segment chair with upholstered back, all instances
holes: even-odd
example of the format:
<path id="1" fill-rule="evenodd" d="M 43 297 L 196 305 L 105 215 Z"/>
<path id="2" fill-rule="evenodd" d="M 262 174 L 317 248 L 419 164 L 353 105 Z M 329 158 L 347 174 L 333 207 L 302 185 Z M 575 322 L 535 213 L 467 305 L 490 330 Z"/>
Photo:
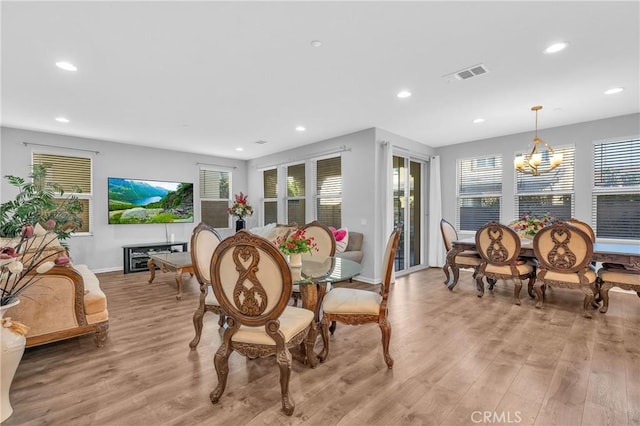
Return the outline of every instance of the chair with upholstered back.
<path id="1" fill-rule="evenodd" d="M 214 228 L 204 223 L 200 223 L 194 228 L 191 238 L 191 256 L 194 273 L 200 285 L 200 298 L 198 307 L 193 316 L 193 320 L 195 331 L 195 337 L 188 345 L 194 350 L 200 341 L 203 325 L 203 319 L 205 312 L 212 312 L 219 315 L 219 324 L 221 327 L 224 323 L 224 314 L 213 292 L 211 285 L 210 268 L 210 264 L 214 251 L 222 239 Z"/>
<path id="2" fill-rule="evenodd" d="M 292 356 L 288 349 L 304 342 L 303 348 L 309 357 L 313 356 L 314 343 L 309 336 L 314 337 L 318 334 L 309 332 L 315 325 L 313 312 L 305 309 L 287 306 L 291 294 L 292 284 L 291 271 L 282 253 L 268 240 L 242 229 L 234 235 L 223 240 L 215 250 L 210 266 L 213 290 L 226 316 L 226 326 L 221 345 L 213 358 L 219 384 L 210 395 L 211 402 L 217 403 L 225 390 L 229 370 L 228 359 L 232 352 L 236 351 L 250 358 L 264 357 L 275 355 L 280 372 L 280 380 L 282 408 L 288 416 L 294 412 L 294 403 L 289 393 L 289 382 L 292 364 Z"/>
<path id="3" fill-rule="evenodd" d="M 336 251 L 336 243 L 334 235 L 327 226 L 317 221 L 313 221 L 313 222 L 306 224 L 302 227 L 307 238 L 312 238 L 316 245 L 316 249 L 311 252 L 302 254 L 303 258 L 313 256 L 321 258 L 332 256 L 334 256 Z"/>
<path id="4" fill-rule="evenodd" d="M 470 268 L 474 269 L 473 276 L 475 278 L 481 258 L 477 251 L 466 250 L 456 254 L 454 260 L 452 268 L 454 283 L 457 283 L 459 276 L 459 268 Z M 440 224 L 441 233 L 447 254 L 453 248 L 452 242 L 458 239 L 458 235 L 454 226 L 449 222 L 444 219 L 441 219 Z M 447 260 L 442 268 L 446 278 L 444 282 L 448 286 L 450 281 L 449 264 Z M 452 285 L 451 284 L 450 291 L 456 286 Z"/>
<path id="5" fill-rule="evenodd" d="M 609 306 L 609 290 L 613 287 L 618 287 L 625 290 L 635 291 L 640 298 L 640 267 L 634 267 L 616 264 L 609 264 L 605 263 L 602 268 L 598 271 L 598 278 L 600 287 L 599 291 L 603 302 L 603 306 L 600 310 L 601 313 L 606 313 Z"/>
<path id="6" fill-rule="evenodd" d="M 521 305 L 520 294 L 523 279 L 528 279 L 528 286 L 532 286 L 535 275 L 535 268 L 533 264 L 519 259 L 521 244 L 519 236 L 510 228 L 497 222 L 490 222 L 478 230 L 475 237 L 477 249 L 482 259 L 476 277 L 476 283 L 479 293 L 478 297 L 484 296 L 484 277 L 495 280 L 511 280 L 514 284 L 514 298 L 517 305 Z"/>
<path id="7" fill-rule="evenodd" d="M 592 242 L 595 242 L 596 238 L 595 233 L 592 227 L 588 224 L 584 222 L 574 218 L 571 218 L 565 221 L 570 225 L 578 228 L 587 234 L 590 238 Z"/>
<path id="8" fill-rule="evenodd" d="M 382 278 L 381 288 L 379 293 L 365 290 L 348 288 L 335 288 L 326 295 L 322 305 L 323 315 L 321 326 L 324 348 L 319 357 L 322 363 L 327 358 L 329 351 L 329 327 L 332 321 L 336 321 L 351 325 L 358 325 L 368 323 L 377 323 L 382 333 L 382 341 L 383 355 L 388 368 L 392 368 L 393 360 L 389 353 L 389 348 L 391 332 L 391 327 L 388 317 L 387 301 L 392 280 L 393 266 L 400 235 L 400 230 L 396 229 L 389 237 L 383 259 Z"/>
<path id="9" fill-rule="evenodd" d="M 544 302 L 546 286 L 550 285 L 556 287 L 582 290 L 585 295 L 583 303 L 584 317 L 591 318 L 590 308 L 598 291 L 596 281 L 596 274 L 589 266 L 593 253 L 593 243 L 590 236 L 578 227 L 562 222 L 557 222 L 538 231 L 533 241 L 533 246 L 539 269 L 534 287 L 537 299 L 536 308 L 541 308 Z"/>

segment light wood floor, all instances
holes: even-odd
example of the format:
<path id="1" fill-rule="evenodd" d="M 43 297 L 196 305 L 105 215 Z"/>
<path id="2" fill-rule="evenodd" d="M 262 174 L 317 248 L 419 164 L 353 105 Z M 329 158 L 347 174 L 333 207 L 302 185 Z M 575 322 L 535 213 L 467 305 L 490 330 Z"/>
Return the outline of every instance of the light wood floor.
<path id="1" fill-rule="evenodd" d="M 27 350 L 17 372 L 10 395 L 15 413 L 2 425 L 170 425 L 225 424 L 399 425 L 404 424 L 449 425 L 497 424 L 574 425 L 640 425 L 640 299 L 634 294 L 611 293 L 610 309 L 606 316 L 597 312 L 591 321 L 581 315 L 581 292 L 552 288 L 546 306 L 539 311 L 523 292 L 523 306 L 513 305 L 512 289 L 503 282 L 479 300 L 469 274 L 463 272 L 460 283 L 452 293 L 444 287 L 442 270 L 430 269 L 397 279 L 390 296 L 391 350 L 396 366 L 388 371 L 382 356 L 378 326 L 340 326 L 332 338 L 329 360 L 312 370 L 294 361 L 290 387 L 297 407 L 291 418 L 280 411 L 278 372 L 274 358 L 249 361 L 236 354 L 231 355 L 228 385 L 219 405 L 211 405 L 209 394 L 217 382 L 212 360 L 220 341 L 216 315 L 207 313 L 202 341 L 195 352 L 187 346 L 193 335 L 192 314 L 197 304 L 198 291 L 195 279 L 186 279 L 184 300 L 176 301 L 173 275 L 158 273 L 154 284 L 147 284 L 148 273 L 98 275 L 110 306 L 110 334 L 105 348 L 95 348 L 91 335 Z"/>

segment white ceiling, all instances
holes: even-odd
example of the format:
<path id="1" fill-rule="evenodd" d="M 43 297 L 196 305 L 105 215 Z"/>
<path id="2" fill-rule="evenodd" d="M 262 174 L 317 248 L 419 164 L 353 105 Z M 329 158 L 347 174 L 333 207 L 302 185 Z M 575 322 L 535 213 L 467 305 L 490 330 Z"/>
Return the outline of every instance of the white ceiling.
<path id="1" fill-rule="evenodd" d="M 2 2 L 2 126 L 7 126 L 243 159 L 249 159 L 375 126 L 434 147 L 533 130 L 535 117 L 530 106 L 541 104 L 539 129 L 640 112 L 640 1 L 625 2 L 160 2 Z M 468 80 L 450 82 L 442 76 L 482 62 L 491 72 Z M 541 52 L 555 41 L 569 41 L 569 48 L 553 56 Z M 58 69 L 54 64 L 63 59 L 79 67 L 75 74 Z M 605 96 L 602 92 L 617 85 L 626 88 L 621 94 Z M 401 88 L 414 94 L 405 100 L 395 97 Z M 53 120 L 60 115 L 72 120 L 66 125 Z M 315 49 L 309 43 L 320 39 L 324 45 Z M 487 121 L 473 125 L 472 121 L 480 116 Z M 300 124 L 308 129 L 303 133 L 294 130 Z"/>

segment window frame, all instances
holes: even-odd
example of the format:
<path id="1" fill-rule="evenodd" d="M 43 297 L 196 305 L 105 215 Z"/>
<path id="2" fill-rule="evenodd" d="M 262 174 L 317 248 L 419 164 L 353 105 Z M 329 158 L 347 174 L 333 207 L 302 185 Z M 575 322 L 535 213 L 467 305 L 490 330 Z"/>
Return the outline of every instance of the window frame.
<path id="1" fill-rule="evenodd" d="M 568 144 L 555 147 L 555 152 L 563 152 L 563 163 L 554 170 L 559 171 L 550 173 L 559 173 L 562 167 L 566 166 L 569 156 L 565 150 L 572 149 L 570 159 L 572 168 L 571 189 L 565 189 L 546 191 L 542 191 L 520 192 L 518 188 L 518 180 L 520 175 L 524 175 L 526 179 L 532 179 L 539 178 L 539 176 L 526 175 L 514 170 L 514 215 L 518 218 L 522 216 L 520 212 L 520 197 L 534 197 L 539 196 L 543 197 L 550 196 L 570 196 L 571 198 L 569 205 L 570 211 L 569 217 L 563 218 L 559 218 L 566 220 L 575 217 L 575 204 L 576 200 L 575 181 L 575 157 L 576 149 L 575 144 Z M 514 152 L 514 159 L 523 154 L 521 150 Z M 545 212 L 531 212 L 535 215 L 542 214 Z M 548 174 L 544 174 L 541 179 L 543 179 Z"/>
<path id="2" fill-rule="evenodd" d="M 283 165 L 283 169 L 285 185 L 284 195 L 285 215 L 285 220 L 288 224 L 292 223 L 289 214 L 289 202 L 302 200 L 305 203 L 302 203 L 303 211 L 302 210 L 303 223 L 296 223 L 301 226 L 306 222 L 306 218 L 307 216 L 306 211 L 308 187 L 307 186 L 307 161 L 299 161 Z M 289 196 L 289 168 L 302 165 L 304 169 L 304 181 L 305 185 L 303 190 L 304 194 L 300 196 Z"/>
<path id="3" fill-rule="evenodd" d="M 200 209 L 200 220 L 204 222 L 203 205 L 203 201 L 218 202 L 225 202 L 228 208 L 232 200 L 233 194 L 232 188 L 233 186 L 233 169 L 211 166 L 200 165 L 198 171 L 198 189 Z M 215 172 L 228 174 L 228 198 L 215 198 L 203 197 L 202 178 L 202 172 L 205 171 Z M 232 228 L 232 215 L 227 215 L 227 226 L 225 227 L 210 225 L 215 228 L 222 229 L 228 229 Z"/>
<path id="4" fill-rule="evenodd" d="M 463 200 L 469 200 L 476 199 L 480 200 L 497 198 L 498 202 L 498 217 L 490 220 L 501 221 L 502 214 L 503 192 L 503 187 L 502 182 L 504 171 L 504 164 L 501 153 L 495 153 L 486 155 L 461 158 L 456 158 L 456 229 L 460 232 L 474 232 L 478 229 L 463 229 L 461 222 L 462 216 L 461 211 Z M 483 174 L 486 170 L 499 168 L 498 176 L 499 188 L 494 191 L 481 192 L 470 194 L 461 194 L 461 180 L 463 171 L 462 166 L 464 162 L 470 162 L 469 167 L 469 171 L 475 171 Z M 483 163 L 489 163 L 491 161 L 494 165 L 490 166 L 480 165 Z"/>
<path id="5" fill-rule="evenodd" d="M 639 242 L 640 238 L 619 238 L 611 236 L 598 236 L 598 219 L 597 215 L 598 199 L 599 196 L 617 195 L 637 195 L 640 191 L 640 185 L 631 185 L 627 186 L 609 187 L 596 186 L 596 151 L 597 147 L 602 145 L 628 142 L 640 144 L 640 135 L 636 135 L 625 137 L 594 141 L 592 148 L 592 164 L 591 187 L 592 191 L 591 196 L 591 225 L 598 241 L 614 242 L 619 243 L 628 243 Z"/>
<path id="6" fill-rule="evenodd" d="M 54 199 L 62 200 L 69 196 L 74 196 L 81 200 L 87 200 L 88 209 L 87 216 L 88 218 L 87 231 L 71 232 L 70 237 L 87 236 L 93 236 L 94 194 L 94 156 L 90 153 L 70 153 L 67 151 L 52 149 L 35 149 L 31 151 L 31 161 L 32 167 L 36 164 L 44 164 L 42 163 L 36 163 L 34 157 L 37 155 L 66 157 L 72 157 L 89 160 L 89 175 L 88 180 L 90 191 L 88 192 L 83 192 L 65 191 L 63 197 L 54 196 Z"/>

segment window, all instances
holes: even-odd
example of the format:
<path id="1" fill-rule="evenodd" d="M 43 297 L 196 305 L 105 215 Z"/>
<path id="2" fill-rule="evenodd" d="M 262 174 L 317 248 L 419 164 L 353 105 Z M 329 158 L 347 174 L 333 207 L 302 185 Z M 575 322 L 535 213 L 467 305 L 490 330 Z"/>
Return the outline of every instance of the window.
<path id="1" fill-rule="evenodd" d="M 341 156 L 317 160 L 315 165 L 316 173 L 316 219 L 323 224 L 337 228 L 341 227 L 342 186 L 341 163 Z"/>
<path id="2" fill-rule="evenodd" d="M 301 225 L 306 223 L 305 216 L 305 163 L 292 165 L 287 167 L 287 223 L 291 224 L 294 223 Z"/>
<path id="3" fill-rule="evenodd" d="M 597 237 L 635 240 L 640 240 L 640 138 L 631 140 L 594 144 L 594 181 L 592 201 L 592 218 L 595 232 Z"/>
<path id="4" fill-rule="evenodd" d="M 276 168 L 272 169 L 266 170 L 263 171 L 263 190 L 264 220 L 264 224 L 274 223 L 278 223 L 277 210 L 277 185 L 278 181 Z"/>
<path id="5" fill-rule="evenodd" d="M 33 153 L 33 165 L 37 164 L 44 165 L 47 169 L 45 180 L 45 184 L 51 184 L 58 185 L 64 192 L 63 196 L 56 198 L 56 202 L 62 203 L 68 196 L 73 196 L 77 197 L 82 207 L 82 211 L 80 217 L 82 221 L 82 225 L 74 234 L 91 232 L 92 188 L 92 159 L 88 157 L 68 156 L 39 153 Z"/>
<path id="6" fill-rule="evenodd" d="M 547 213 L 558 219 L 564 220 L 574 217 L 574 158 L 575 148 L 571 146 L 556 148 L 554 152 L 563 154 L 563 163 L 552 171 L 538 176 L 516 172 L 515 210 L 520 218 L 526 213 L 530 213 L 536 216 L 540 216 Z M 543 163 L 548 160 L 549 152 L 543 151 Z"/>
<path id="7" fill-rule="evenodd" d="M 489 156 L 470 159 L 459 159 L 457 163 L 457 219 L 456 224 L 459 229 L 465 231 L 475 231 L 491 220 L 500 221 L 500 215 L 502 188 L 502 163 L 501 156 Z"/>
<path id="8" fill-rule="evenodd" d="M 201 214 L 201 220 L 205 223 L 215 228 L 229 228 L 230 218 L 227 210 L 229 206 L 230 196 L 231 173 L 227 171 L 223 171 L 207 169 L 200 169 L 200 192 Z"/>

